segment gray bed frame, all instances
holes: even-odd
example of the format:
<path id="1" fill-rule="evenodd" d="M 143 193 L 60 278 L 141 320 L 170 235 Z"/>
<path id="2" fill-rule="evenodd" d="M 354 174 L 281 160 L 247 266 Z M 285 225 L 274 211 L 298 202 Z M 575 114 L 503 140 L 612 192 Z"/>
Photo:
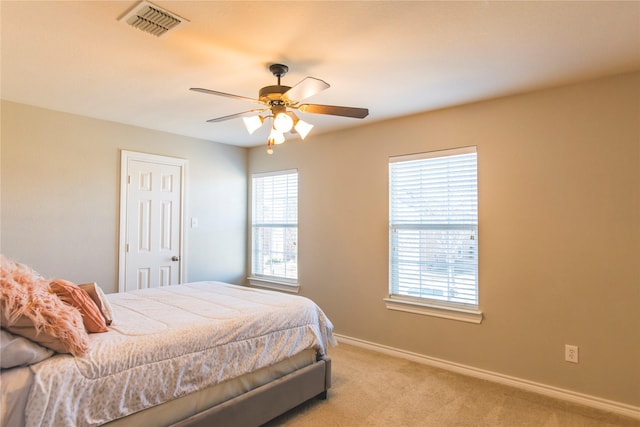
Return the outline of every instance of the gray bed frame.
<path id="1" fill-rule="evenodd" d="M 201 412 L 172 425 L 176 427 L 249 426 L 259 426 L 313 398 L 327 399 L 327 391 L 331 385 L 331 359 L 327 357 L 320 357 L 316 362 L 273 381 Z"/>

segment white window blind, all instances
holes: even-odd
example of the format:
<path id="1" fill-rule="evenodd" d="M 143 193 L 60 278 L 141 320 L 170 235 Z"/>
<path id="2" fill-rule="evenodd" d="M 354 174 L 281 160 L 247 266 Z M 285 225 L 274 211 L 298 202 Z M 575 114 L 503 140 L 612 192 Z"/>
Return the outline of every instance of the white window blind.
<path id="1" fill-rule="evenodd" d="M 252 275 L 288 281 L 296 282 L 298 277 L 297 260 L 298 230 L 298 171 L 284 171 L 270 174 L 257 174 L 252 176 Z"/>
<path id="2" fill-rule="evenodd" d="M 478 247 L 477 158 L 475 146 L 466 148 L 390 158 L 389 169 L 390 211 L 390 295 L 425 300 L 447 305 L 478 306 Z"/>

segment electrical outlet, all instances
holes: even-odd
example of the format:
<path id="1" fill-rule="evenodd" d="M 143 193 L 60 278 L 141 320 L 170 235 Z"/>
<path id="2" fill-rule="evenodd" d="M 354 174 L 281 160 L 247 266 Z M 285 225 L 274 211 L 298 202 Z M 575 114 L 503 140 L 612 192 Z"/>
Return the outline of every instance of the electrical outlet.
<path id="1" fill-rule="evenodd" d="M 565 361 L 566 361 L 574 363 L 578 363 L 578 346 L 572 345 L 565 345 Z"/>

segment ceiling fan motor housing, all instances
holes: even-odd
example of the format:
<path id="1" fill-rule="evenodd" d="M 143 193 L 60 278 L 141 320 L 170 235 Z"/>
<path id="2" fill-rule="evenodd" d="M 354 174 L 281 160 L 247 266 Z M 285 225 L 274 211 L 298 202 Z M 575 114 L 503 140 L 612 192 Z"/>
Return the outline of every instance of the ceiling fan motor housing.
<path id="1" fill-rule="evenodd" d="M 262 87 L 259 92 L 259 100 L 267 104 L 271 105 L 276 104 L 280 104 L 276 101 L 284 101 L 281 96 L 291 88 L 289 86 L 277 85 Z"/>
<path id="2" fill-rule="evenodd" d="M 281 64 L 273 64 L 268 68 L 277 80 L 277 85 L 267 86 L 260 89 L 259 94 L 259 100 L 271 106 L 287 105 L 286 100 L 281 96 L 288 91 L 292 87 L 280 85 L 280 80 L 289 70 L 288 66 Z"/>

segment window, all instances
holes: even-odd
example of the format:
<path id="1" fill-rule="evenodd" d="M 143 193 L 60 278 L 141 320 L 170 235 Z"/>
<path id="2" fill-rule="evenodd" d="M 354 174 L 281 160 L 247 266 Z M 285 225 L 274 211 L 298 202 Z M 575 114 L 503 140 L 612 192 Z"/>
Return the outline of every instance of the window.
<path id="1" fill-rule="evenodd" d="M 251 270 L 252 278 L 262 283 L 271 282 L 295 285 L 298 279 L 297 258 L 298 232 L 298 174 L 296 170 L 262 174 L 252 175 L 252 265 Z"/>
<path id="2" fill-rule="evenodd" d="M 475 147 L 457 149 L 390 158 L 389 169 L 389 211 L 390 295 L 387 308 L 400 309 L 398 303 L 415 306 L 403 311 L 415 311 L 416 306 L 435 308 L 424 313 L 451 317 L 451 313 L 443 315 L 443 311 L 457 311 L 462 317 L 470 315 L 471 319 L 459 319 L 479 322 L 482 313 L 478 312 L 478 244 L 477 157 Z"/>

